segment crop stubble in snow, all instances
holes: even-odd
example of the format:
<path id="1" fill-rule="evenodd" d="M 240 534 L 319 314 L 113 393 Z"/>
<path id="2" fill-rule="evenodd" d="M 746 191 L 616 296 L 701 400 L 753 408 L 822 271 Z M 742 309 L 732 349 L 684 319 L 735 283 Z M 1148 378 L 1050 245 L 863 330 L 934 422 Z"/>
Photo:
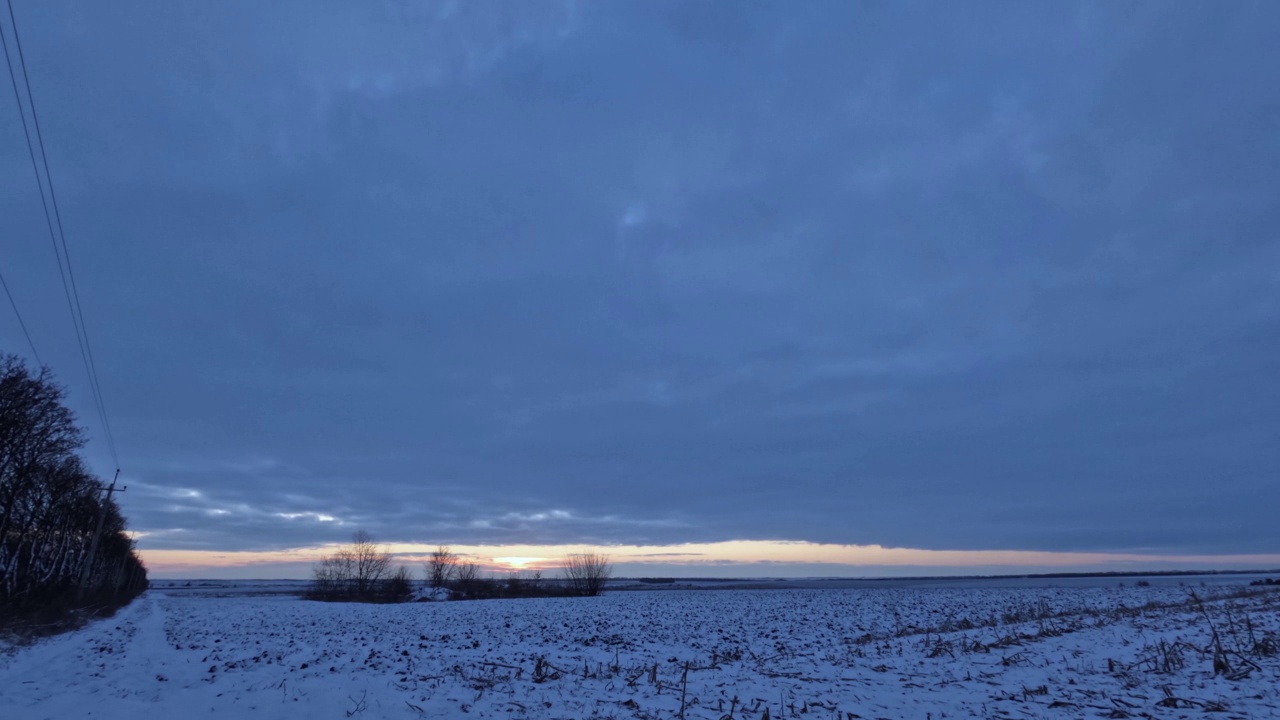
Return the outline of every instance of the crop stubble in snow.
<path id="1" fill-rule="evenodd" d="M 1275 651 L 1280 624 L 1280 592 L 1258 590 L 1249 596 L 1190 603 L 1190 587 L 1018 588 L 625 592 L 590 598 L 371 605 L 315 603 L 291 598 L 168 596 L 152 591 L 119 614 L 83 630 L 17 650 L 0 660 L 0 716 L 18 718 L 249 717 L 253 718 L 582 717 L 653 718 L 691 718 L 759 718 L 767 708 L 772 718 L 1131 717 L 1280 717 L 1280 659 Z M 1219 587 L 1201 592 L 1222 595 L 1242 588 Z"/>

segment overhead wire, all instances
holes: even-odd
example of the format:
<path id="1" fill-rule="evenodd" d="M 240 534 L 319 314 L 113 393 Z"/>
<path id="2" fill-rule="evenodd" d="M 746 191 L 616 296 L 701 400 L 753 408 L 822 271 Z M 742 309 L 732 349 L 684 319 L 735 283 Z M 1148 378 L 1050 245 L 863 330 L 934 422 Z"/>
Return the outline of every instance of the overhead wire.
<path id="1" fill-rule="evenodd" d="M 104 433 L 106 444 L 114 462 L 119 468 L 119 461 L 93 356 L 92 349 L 68 249 L 37 111 L 22 47 L 12 0 L 6 0 L 18 58 L 31 114 L 31 126 L 28 123 L 7 42 L 0 26 L 0 38 L 21 120 L 21 124 L 39 189 L 47 227 L 57 260 L 60 277 L 71 314 L 80 354 L 88 376 L 91 393 Z M 30 128 L 34 127 L 37 142 L 33 144 Z M 39 145 L 40 163 L 36 160 L 35 145 Z M 44 170 L 43 177 L 40 171 L 41 164 Z M 49 193 L 46 199 L 46 184 Z"/>
<path id="2" fill-rule="evenodd" d="M 26 325 L 19 310 L 7 283 L 2 273 L 0 273 L 0 284 L 3 288 L 7 297 L 34 358 L 39 366 L 43 367 L 43 363 L 39 356 Z"/>

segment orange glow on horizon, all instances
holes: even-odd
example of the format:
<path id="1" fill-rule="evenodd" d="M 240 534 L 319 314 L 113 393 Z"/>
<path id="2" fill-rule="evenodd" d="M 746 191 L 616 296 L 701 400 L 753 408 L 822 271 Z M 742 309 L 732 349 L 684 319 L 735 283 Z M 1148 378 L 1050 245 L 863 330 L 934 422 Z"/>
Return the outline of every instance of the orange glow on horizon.
<path id="1" fill-rule="evenodd" d="M 502 556 L 498 557 L 493 557 L 492 561 L 516 570 L 528 569 L 530 565 L 544 562 L 549 559 L 544 557 L 524 556 Z"/>
<path id="2" fill-rule="evenodd" d="M 616 545 L 596 548 L 608 555 L 614 565 L 680 567 L 695 575 L 699 568 L 741 566 L 741 574 L 768 575 L 786 574 L 787 565 L 829 565 L 832 575 L 872 571 L 880 567 L 989 568 L 1041 568 L 1046 571 L 1066 568 L 1146 565 L 1152 568 L 1182 568 L 1190 565 L 1280 567 L 1280 554 L 1190 555 L 1166 555 L 1138 553 L 1066 552 L 1010 550 L 935 550 L 911 548 L 888 548 L 877 545 L 844 545 L 789 541 L 738 540 L 713 543 L 692 543 L 662 546 Z M 167 572 L 189 573 L 207 570 L 268 565 L 300 566 L 312 563 L 341 544 L 272 551 L 218 551 L 148 548 L 142 536 L 139 551 L 154 577 Z M 475 562 L 489 570 L 551 569 L 559 566 L 559 559 L 585 549 L 577 545 L 456 546 L 452 547 L 463 562 Z M 436 545 L 422 543 L 388 543 L 384 546 L 402 563 L 412 566 L 421 565 Z"/>

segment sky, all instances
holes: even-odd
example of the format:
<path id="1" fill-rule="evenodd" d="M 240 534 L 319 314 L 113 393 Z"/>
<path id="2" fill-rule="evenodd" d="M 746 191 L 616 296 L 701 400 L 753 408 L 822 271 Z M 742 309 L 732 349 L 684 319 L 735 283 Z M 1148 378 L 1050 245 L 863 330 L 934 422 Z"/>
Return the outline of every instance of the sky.
<path id="1" fill-rule="evenodd" d="M 1280 54 L 1280 3 L 537 2 L 255 2 L 180 3 L 13 0 L 126 493 L 119 500 L 154 576 L 302 576 L 323 551 L 366 529 L 409 561 L 442 542 L 491 567 L 537 566 L 576 548 L 603 548 L 630 575 L 867 575 L 1075 569 L 1280 567 Z M 90 437 L 86 459 L 106 479 L 114 469 L 93 410 L 13 96 L 5 86 L 0 102 L 0 266 L 44 362 L 55 370 Z M 0 350 L 30 355 L 12 312 L 0 312 Z"/>

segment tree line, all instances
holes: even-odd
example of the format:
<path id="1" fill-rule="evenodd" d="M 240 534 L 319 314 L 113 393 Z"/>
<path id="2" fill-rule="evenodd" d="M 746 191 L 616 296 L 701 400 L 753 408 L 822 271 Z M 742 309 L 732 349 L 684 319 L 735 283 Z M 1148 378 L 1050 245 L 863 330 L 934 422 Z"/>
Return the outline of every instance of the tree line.
<path id="1" fill-rule="evenodd" d="M 46 367 L 32 372 L 18 356 L 0 354 L 0 625 L 33 615 L 54 619 L 74 609 L 115 607 L 126 603 L 147 588 L 147 572 L 126 532 L 126 521 L 114 500 L 105 497 L 103 483 L 88 470 L 78 452 L 87 441 L 73 414 L 63 403 L 65 394 Z M 102 528 L 95 552 L 90 556 L 99 522 Z"/>
<path id="2" fill-rule="evenodd" d="M 546 578 L 537 569 L 529 574 L 512 573 L 504 577 L 484 577 L 478 563 L 464 561 L 447 546 L 440 546 L 429 555 L 423 567 L 423 582 L 438 599 L 476 599 L 581 596 L 594 596 L 601 593 L 613 571 L 608 556 L 598 552 L 574 553 L 563 558 L 560 577 Z M 322 558 L 313 569 L 313 582 L 306 595 L 311 599 L 333 601 L 404 602 L 414 598 L 416 581 L 404 565 L 393 568 L 393 555 L 379 547 L 371 534 L 361 531 L 353 535 L 352 543 Z"/>

